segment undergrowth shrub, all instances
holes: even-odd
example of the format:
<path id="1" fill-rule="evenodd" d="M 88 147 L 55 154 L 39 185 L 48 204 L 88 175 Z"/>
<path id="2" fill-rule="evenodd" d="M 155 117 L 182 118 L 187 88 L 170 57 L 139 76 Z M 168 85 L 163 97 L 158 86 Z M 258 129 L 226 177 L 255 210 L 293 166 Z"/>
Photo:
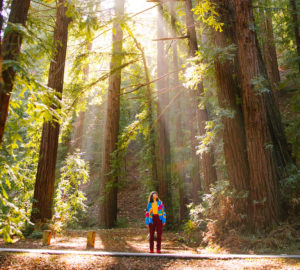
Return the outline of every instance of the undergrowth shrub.
<path id="1" fill-rule="evenodd" d="M 295 168 L 291 168 L 290 170 L 289 176 L 281 181 L 281 191 L 285 214 L 286 215 L 291 219 L 295 219 L 299 218 L 300 208 L 300 171 Z"/>
<path id="2" fill-rule="evenodd" d="M 61 176 L 58 182 L 55 194 L 54 203 L 54 214 L 53 219 L 54 225 L 57 229 L 67 227 L 76 227 L 80 221 L 85 218 L 86 212 L 86 207 L 85 203 L 86 198 L 83 192 L 79 189 L 80 185 L 86 183 L 89 179 L 89 167 L 87 163 L 81 157 L 79 152 L 74 152 L 76 153 L 68 155 L 61 169 Z"/>
<path id="3" fill-rule="evenodd" d="M 224 239 L 225 234 L 233 228 L 236 228 L 240 231 L 244 230 L 243 222 L 246 218 L 246 214 L 236 210 L 237 205 L 244 200 L 247 200 L 248 192 L 244 192 L 238 193 L 230 186 L 229 181 L 219 181 L 214 185 L 211 186 L 210 190 L 211 194 L 204 194 L 202 202 L 197 205 L 190 205 L 190 220 L 186 223 L 184 228 L 187 233 L 190 234 L 194 231 L 198 231 L 203 233 L 203 239 L 202 243 L 208 244 L 212 242 L 218 242 Z"/>

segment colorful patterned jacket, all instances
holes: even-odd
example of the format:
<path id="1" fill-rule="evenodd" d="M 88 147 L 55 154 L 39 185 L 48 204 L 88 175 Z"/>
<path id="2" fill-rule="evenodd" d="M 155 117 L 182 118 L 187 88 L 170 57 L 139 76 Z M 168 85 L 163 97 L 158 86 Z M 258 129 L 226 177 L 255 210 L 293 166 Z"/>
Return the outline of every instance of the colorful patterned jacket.
<path id="1" fill-rule="evenodd" d="M 166 214 L 164 206 L 162 202 L 163 201 L 158 200 L 157 202 L 158 208 L 158 214 L 159 218 L 162 222 L 163 224 L 166 223 Z M 153 222 L 153 215 L 152 204 L 150 201 L 147 206 L 147 209 L 145 217 L 145 221 L 146 225 L 152 224 Z"/>

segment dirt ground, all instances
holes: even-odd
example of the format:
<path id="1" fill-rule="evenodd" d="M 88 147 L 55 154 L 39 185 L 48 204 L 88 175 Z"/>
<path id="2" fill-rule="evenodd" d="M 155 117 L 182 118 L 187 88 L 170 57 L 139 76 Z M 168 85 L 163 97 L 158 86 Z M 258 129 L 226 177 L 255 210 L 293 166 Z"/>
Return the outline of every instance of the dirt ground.
<path id="1" fill-rule="evenodd" d="M 92 250 L 101 251 L 109 251 L 132 252 L 149 252 L 149 243 L 147 238 L 148 232 L 146 226 L 144 229 L 138 228 L 125 228 L 101 230 L 96 230 L 96 235 L 95 248 Z M 82 250 L 86 249 L 86 231 L 78 230 L 65 232 L 64 235 L 56 235 L 56 237 L 51 239 L 51 243 L 48 249 L 63 249 Z M 179 252 L 182 253 L 187 252 L 192 253 L 196 253 L 196 250 L 187 246 L 179 241 L 177 240 L 182 238 L 183 233 L 167 232 L 163 232 L 163 237 L 162 250 L 166 253 L 175 253 Z M 0 247 L 15 248 L 29 248 L 33 249 L 38 248 L 45 248 L 42 244 L 42 239 L 16 239 L 14 244 L 5 244 L 1 238 L 0 241 Z"/>
<path id="2" fill-rule="evenodd" d="M 81 255 L 58 255 L 36 254 L 22 254 L 0 253 L 0 269 L 20 269 L 24 270 L 39 269 L 120 269 L 204 269 L 300 269 L 300 260 L 272 259 L 250 259 L 218 260 L 191 259 L 187 260 L 162 258 L 128 257 L 117 257 Z M 97 234 L 94 251 L 148 252 L 149 246 L 147 236 L 147 229 L 129 228 L 122 228 L 110 230 L 96 230 Z M 182 233 L 168 232 L 164 232 L 163 237 L 162 252 L 167 253 L 219 253 L 230 253 L 230 251 L 222 250 L 201 250 L 189 247 L 178 240 L 183 236 Z M 69 231 L 63 235 L 58 235 L 52 240 L 49 249 L 61 249 L 82 250 L 86 249 L 86 231 Z M 0 239 L 0 247 L 17 248 L 46 248 L 42 244 L 42 239 L 16 239 L 14 244 L 6 244 Z"/>

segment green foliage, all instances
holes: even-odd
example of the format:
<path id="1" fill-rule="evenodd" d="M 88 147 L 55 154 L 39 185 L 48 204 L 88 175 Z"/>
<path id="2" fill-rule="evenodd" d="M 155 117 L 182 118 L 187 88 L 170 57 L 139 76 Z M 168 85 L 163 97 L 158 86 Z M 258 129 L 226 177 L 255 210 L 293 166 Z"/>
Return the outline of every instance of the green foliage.
<path id="1" fill-rule="evenodd" d="M 300 210 L 300 170 L 293 166 L 293 167 L 289 168 L 289 176 L 281 181 L 281 193 L 282 195 L 286 213 L 284 214 L 293 217 L 297 217 Z"/>
<path id="2" fill-rule="evenodd" d="M 69 154 L 66 159 L 60 171 L 61 175 L 59 180 L 57 184 L 54 201 L 54 220 L 57 226 L 61 228 L 66 226 L 70 226 L 77 222 L 85 216 L 86 206 L 84 202 L 86 198 L 83 192 L 79 188 L 81 184 L 87 183 L 89 176 L 89 167 L 86 163 L 81 157 L 79 152 L 75 152 L 74 154 Z"/>
<path id="3" fill-rule="evenodd" d="M 218 21 L 218 13 L 216 12 L 215 5 L 210 1 L 212 0 L 204 0 L 197 4 L 196 6 L 193 10 L 196 15 L 198 16 L 197 19 L 202 21 L 203 23 L 207 24 L 212 27 L 217 31 L 222 31 L 222 25 L 223 27 L 224 23 Z"/>
<path id="4" fill-rule="evenodd" d="M 267 93 L 271 91 L 271 88 L 268 79 L 267 79 L 263 76 L 258 76 L 254 78 L 252 78 L 251 83 L 252 84 L 254 88 L 254 92 L 258 95 L 263 95 L 261 94 Z"/>
<path id="5" fill-rule="evenodd" d="M 299 168 L 300 162 L 300 120 L 299 116 L 300 108 L 300 88 L 298 87 L 299 83 L 299 75 L 295 76 L 288 76 L 284 83 L 280 84 L 280 92 L 284 94 L 289 96 L 286 102 L 289 104 L 290 111 L 284 111 L 284 120 L 286 136 L 289 144 L 290 144 L 292 152 L 292 156 L 296 164 Z"/>
<path id="6" fill-rule="evenodd" d="M 128 219 L 126 217 L 122 217 L 117 219 L 117 223 L 116 227 L 119 228 L 127 228 L 128 226 Z"/>
<path id="7" fill-rule="evenodd" d="M 43 232 L 41 231 L 33 231 L 31 235 L 28 237 L 31 239 L 42 239 L 43 237 Z"/>

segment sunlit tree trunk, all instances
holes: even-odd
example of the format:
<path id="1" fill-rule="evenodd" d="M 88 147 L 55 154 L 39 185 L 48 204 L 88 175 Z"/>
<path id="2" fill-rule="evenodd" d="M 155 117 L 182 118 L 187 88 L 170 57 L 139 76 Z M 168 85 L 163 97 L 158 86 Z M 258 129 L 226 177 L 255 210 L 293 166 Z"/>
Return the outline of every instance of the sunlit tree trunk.
<path id="1" fill-rule="evenodd" d="M 223 138 L 223 145 L 227 172 L 229 181 L 236 191 L 249 191 L 250 180 L 248 159 L 247 155 L 245 133 L 241 106 L 237 104 L 237 97 L 240 94 L 239 83 L 236 78 L 233 60 L 225 60 L 217 56 L 214 62 L 217 86 L 217 94 L 219 105 L 222 109 L 228 111 L 231 115 L 222 117 L 224 128 L 222 132 Z M 232 0 L 215 0 L 216 10 L 220 17 L 220 21 L 224 23 L 221 32 L 213 30 L 213 37 L 216 48 L 224 49 L 235 42 L 234 16 Z M 247 197 L 238 201 L 238 203 L 234 205 L 236 213 L 250 214 Z"/>
<path id="2" fill-rule="evenodd" d="M 187 202 L 185 182 L 184 173 L 184 169 L 183 165 L 184 161 L 182 153 L 183 145 L 182 119 L 181 114 L 182 114 L 181 97 L 180 93 L 183 89 L 179 87 L 180 84 L 178 74 L 179 67 L 178 60 L 178 56 L 177 43 L 173 42 L 172 48 L 173 54 L 173 67 L 174 73 L 172 82 L 173 84 L 173 88 L 178 90 L 175 91 L 175 95 L 178 95 L 174 103 L 174 110 L 176 122 L 176 146 L 177 152 L 175 155 L 176 173 L 177 173 L 179 181 L 179 212 L 180 222 L 186 219 L 187 215 L 187 205 L 186 207 Z M 173 35 L 177 32 L 176 29 L 176 22 L 175 1 L 171 1 L 170 6 L 171 24 Z"/>
<path id="3" fill-rule="evenodd" d="M 290 0 L 291 11 L 293 26 L 295 35 L 296 45 L 298 57 L 300 57 L 300 38 L 299 27 L 298 16 L 298 12 L 297 1 L 295 0 Z M 298 59 L 299 65 L 299 73 L 300 71 L 300 62 Z"/>
<path id="4" fill-rule="evenodd" d="M 201 172 L 203 176 L 204 186 L 207 193 L 209 192 L 209 186 L 217 180 L 216 170 L 214 166 L 214 158 L 213 151 L 211 150 L 201 154 L 200 164 L 201 166 Z M 189 38 L 188 42 L 189 44 L 189 56 L 195 56 L 198 49 L 196 32 L 195 29 L 195 24 L 193 16 L 192 8 L 193 8 L 191 0 L 186 0 L 186 21 L 187 31 Z M 199 82 L 196 90 L 192 92 L 192 98 L 195 100 L 192 103 L 193 106 L 198 118 L 199 135 L 201 136 L 205 135 L 206 131 L 205 126 L 208 119 L 208 113 L 206 108 L 199 108 L 198 105 L 199 98 L 203 92 L 203 82 Z"/>
<path id="5" fill-rule="evenodd" d="M 201 174 L 200 161 L 199 157 L 196 153 L 196 149 L 198 142 L 196 138 L 197 134 L 197 130 L 198 124 L 199 119 L 197 119 L 197 110 L 199 110 L 198 105 L 198 96 L 196 90 L 188 93 L 190 94 L 191 104 L 192 105 L 189 109 L 190 121 L 190 137 L 191 142 L 192 152 L 193 167 L 191 176 L 192 178 L 192 198 L 194 203 L 199 203 L 200 201 L 199 191 L 201 190 Z M 192 3 L 188 0 L 186 2 L 186 19 L 187 29 L 189 37 L 188 44 L 189 42 L 189 56 L 194 56 L 197 49 L 197 40 L 193 17 L 191 18 L 188 17 L 193 16 L 192 10 Z M 208 185 L 205 186 L 208 187 Z"/>
<path id="6" fill-rule="evenodd" d="M 169 80 L 168 75 L 157 81 L 157 90 L 158 96 L 157 113 L 158 117 L 157 121 L 158 139 L 158 144 L 157 142 L 158 150 L 158 162 L 157 166 L 158 170 L 158 189 L 159 195 L 166 206 L 166 210 L 168 214 L 168 222 L 170 225 L 173 221 L 172 208 L 172 203 L 170 187 L 171 182 L 170 167 L 170 144 L 168 132 L 169 120 L 167 107 L 169 102 L 169 95 L 168 91 L 169 85 Z M 166 52 L 163 41 L 157 41 L 157 77 L 160 78 L 168 73 L 168 63 L 166 57 Z M 164 38 L 167 36 L 166 26 L 163 18 L 163 8 L 161 4 L 158 7 L 157 30 L 157 39 Z"/>
<path id="7" fill-rule="evenodd" d="M 268 77 L 270 81 L 272 89 L 276 90 L 277 86 L 280 81 L 280 77 L 277 58 L 276 49 L 273 30 L 272 19 L 272 13 L 269 8 L 270 4 L 270 0 L 265 0 L 265 4 L 268 9 L 260 8 L 260 19 L 262 35 L 262 44 L 264 60 Z"/>
<path id="8" fill-rule="evenodd" d="M 148 112 L 148 121 L 150 128 L 148 138 L 150 146 L 151 160 L 152 185 L 156 191 L 157 189 L 158 191 L 158 179 L 157 164 L 156 145 L 155 126 L 154 128 L 153 116 L 154 112 L 153 107 L 153 100 L 151 88 L 150 83 L 149 71 L 147 65 L 146 57 L 145 56 L 144 51 L 142 51 L 143 62 L 146 79 L 147 86 L 146 89 L 146 93 Z"/>
<path id="9" fill-rule="evenodd" d="M 104 141 L 104 150 L 102 162 L 102 167 L 100 183 L 100 209 L 99 221 L 100 225 L 110 229 L 116 224 L 117 218 L 117 198 L 118 186 L 117 188 L 118 180 L 116 176 L 110 173 L 112 170 L 112 154 L 117 150 L 117 146 L 119 130 L 120 108 L 120 97 L 121 75 L 121 69 L 118 70 L 110 75 L 107 96 L 107 108 Z M 112 56 L 110 66 L 110 70 L 113 70 L 122 65 L 122 54 L 123 32 L 119 22 L 124 13 L 124 0 L 115 0 L 115 20 L 113 25 L 112 46 Z"/>
<path id="10" fill-rule="evenodd" d="M 38 166 L 34 191 L 33 203 L 31 217 L 31 222 L 37 222 L 39 221 L 43 223 L 52 218 L 52 208 L 55 179 L 55 171 L 56 165 L 59 134 L 59 125 L 56 118 L 52 122 L 44 122 L 40 147 Z M 57 92 L 57 98 L 60 99 L 63 91 L 64 73 L 67 47 L 68 33 L 68 26 L 71 20 L 66 15 L 67 9 L 66 0 L 59 0 L 58 2 L 56 22 L 54 31 L 53 54 L 53 58 L 50 64 L 50 67 L 48 79 L 48 86 Z M 54 102 L 52 106 L 53 110 L 57 109 L 57 106 Z"/>
<path id="11" fill-rule="evenodd" d="M 70 152 L 74 152 L 77 149 L 82 149 L 82 145 L 84 130 L 85 110 L 84 111 L 80 111 L 75 123 L 74 128 L 74 138 L 72 144 L 72 151 Z M 85 65 L 83 72 L 83 77 L 84 75 L 83 81 L 86 82 L 88 81 L 89 71 L 89 66 L 88 63 L 86 67 Z M 88 53 L 91 52 L 92 48 L 92 43 L 89 42 L 87 45 L 87 51 Z"/>
<path id="12" fill-rule="evenodd" d="M 17 30 L 12 30 L 10 24 L 20 24 L 24 26 L 26 22 L 27 18 L 28 11 L 30 6 L 30 0 L 13 0 L 11 4 L 11 8 L 9 17 L 8 21 L 8 25 L 4 34 L 2 48 L 2 58 L 5 61 L 18 61 L 18 59 L 20 52 L 22 40 L 22 33 Z M 13 89 L 14 82 L 16 70 L 13 66 L 10 66 L 4 70 L 2 68 L 2 59 L 1 61 L 1 65 L 3 85 L 1 82 L 0 95 L 0 146 L 2 141 L 9 108 L 9 104 L 11 93 Z M 2 5 L 4 3 L 1 1 Z"/>
<path id="13" fill-rule="evenodd" d="M 137 40 L 134 36 L 133 38 L 135 43 L 137 47 L 140 51 L 142 55 L 142 59 L 144 68 L 146 83 L 146 104 L 148 110 L 147 114 L 148 124 L 150 128 L 148 138 L 148 142 L 150 146 L 151 162 L 151 176 L 152 182 L 151 184 L 154 189 L 154 190 L 158 190 L 158 182 L 157 163 L 155 133 L 155 129 L 153 119 L 154 114 L 153 105 L 153 97 L 151 88 L 150 83 L 150 78 L 149 71 L 145 54 L 144 50 L 142 46 Z"/>
<path id="14" fill-rule="evenodd" d="M 274 146 L 272 138 L 277 135 L 274 131 L 270 122 L 270 117 L 276 118 L 277 114 L 271 114 L 267 107 L 268 100 L 273 92 L 262 93 L 255 83 L 261 76 L 266 76 L 258 46 L 256 34 L 250 27 L 254 22 L 252 4 L 250 0 L 244 1 L 234 0 L 236 20 L 236 30 L 238 47 L 239 61 L 242 78 L 242 95 L 243 111 L 246 135 L 246 141 L 250 172 L 250 177 L 251 199 L 253 203 L 252 225 L 258 229 L 270 226 L 279 220 L 280 211 L 278 185 L 279 180 L 279 176 L 276 170 L 276 162 L 272 145 Z"/>

